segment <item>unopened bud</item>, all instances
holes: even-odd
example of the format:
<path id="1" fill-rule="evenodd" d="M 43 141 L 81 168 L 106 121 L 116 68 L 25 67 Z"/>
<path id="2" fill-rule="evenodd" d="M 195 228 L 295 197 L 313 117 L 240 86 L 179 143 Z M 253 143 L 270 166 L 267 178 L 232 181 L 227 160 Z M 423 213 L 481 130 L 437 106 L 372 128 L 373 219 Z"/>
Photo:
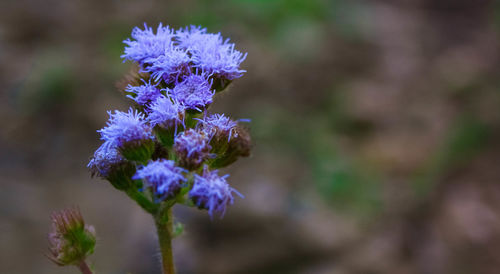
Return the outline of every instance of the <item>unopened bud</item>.
<path id="1" fill-rule="evenodd" d="M 79 210 L 75 208 L 70 208 L 58 212 L 54 212 L 51 217 L 52 221 L 52 231 L 48 234 L 49 248 L 49 254 L 46 256 L 53 262 L 61 266 L 70 265 L 77 265 L 86 259 L 86 257 L 93 253 L 96 241 L 95 231 L 93 227 L 85 224 L 82 216 Z"/>
<path id="2" fill-rule="evenodd" d="M 241 126 L 237 124 L 232 130 L 232 135 L 229 141 L 224 144 L 220 138 L 212 139 L 219 144 L 219 148 L 224 148 L 217 151 L 216 158 L 211 162 L 210 166 L 213 168 L 221 168 L 229 165 L 236 161 L 240 157 L 249 157 L 252 145 L 251 139 L 248 130 Z"/>

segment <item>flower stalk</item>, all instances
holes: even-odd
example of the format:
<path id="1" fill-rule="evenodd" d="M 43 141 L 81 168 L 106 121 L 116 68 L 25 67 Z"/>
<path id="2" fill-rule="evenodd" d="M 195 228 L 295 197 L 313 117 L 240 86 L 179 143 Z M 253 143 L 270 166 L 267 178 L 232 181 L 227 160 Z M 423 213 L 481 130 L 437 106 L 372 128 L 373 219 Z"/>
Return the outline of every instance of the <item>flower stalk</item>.
<path id="1" fill-rule="evenodd" d="M 162 271 L 163 274 L 175 274 L 175 270 L 173 258 L 172 242 L 173 236 L 173 218 L 172 209 L 168 208 L 165 212 L 161 212 L 155 218 L 155 223 L 157 231 L 160 250 L 161 253 Z"/>
<path id="2" fill-rule="evenodd" d="M 82 274 L 93 274 L 92 270 L 90 268 L 86 262 L 84 261 L 86 260 L 82 260 L 78 266 L 78 267 Z"/>

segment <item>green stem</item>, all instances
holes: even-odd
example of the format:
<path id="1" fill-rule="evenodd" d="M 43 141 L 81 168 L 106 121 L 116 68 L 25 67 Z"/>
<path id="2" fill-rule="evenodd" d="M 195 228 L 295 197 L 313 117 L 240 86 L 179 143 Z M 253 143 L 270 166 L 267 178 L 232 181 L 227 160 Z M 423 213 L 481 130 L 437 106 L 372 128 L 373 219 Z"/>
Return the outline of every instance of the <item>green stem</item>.
<path id="1" fill-rule="evenodd" d="M 92 270 L 90 268 L 85 261 L 86 260 L 82 260 L 78 266 L 78 267 L 80 270 L 82 274 L 93 274 Z"/>
<path id="2" fill-rule="evenodd" d="M 126 191 L 126 194 L 131 198 L 146 211 L 150 213 L 151 214 L 155 214 L 156 210 L 156 207 L 154 203 L 150 200 L 142 193 L 134 189 L 130 189 Z"/>
<path id="3" fill-rule="evenodd" d="M 175 271 L 173 259 L 172 243 L 173 229 L 173 221 L 172 208 L 166 209 L 167 218 L 160 213 L 155 218 L 155 222 L 157 230 L 162 262 L 162 274 L 175 274 Z"/>

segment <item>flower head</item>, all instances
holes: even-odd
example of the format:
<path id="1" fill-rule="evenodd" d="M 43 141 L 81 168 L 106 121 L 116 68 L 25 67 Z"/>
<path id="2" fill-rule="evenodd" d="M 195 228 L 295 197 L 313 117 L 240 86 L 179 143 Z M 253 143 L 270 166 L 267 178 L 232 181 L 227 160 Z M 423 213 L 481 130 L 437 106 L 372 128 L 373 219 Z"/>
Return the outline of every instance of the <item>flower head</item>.
<path id="1" fill-rule="evenodd" d="M 202 70 L 213 75 L 215 77 L 231 80 L 241 77 L 245 71 L 238 68 L 246 57 L 246 53 L 244 54 L 234 48 L 234 43 L 229 43 L 229 39 L 224 40 L 220 34 L 207 33 L 205 28 L 195 26 L 191 26 L 176 31 L 177 40 L 179 47 L 186 49 L 191 55 L 192 62 L 194 67 Z"/>
<path id="2" fill-rule="evenodd" d="M 165 27 L 160 23 L 155 34 L 152 28 L 144 24 L 144 30 L 137 27 L 134 28 L 131 35 L 134 40 L 128 39 L 123 41 L 127 46 L 124 53 L 121 57 L 126 60 L 137 61 L 143 68 L 150 63 L 146 59 L 152 58 L 156 58 L 165 53 L 165 50 L 171 46 L 174 35 L 174 31 L 167 26 Z"/>
<path id="3" fill-rule="evenodd" d="M 101 135 L 101 139 L 117 147 L 122 155 L 128 160 L 133 161 L 147 161 L 154 151 L 154 145 L 152 131 L 151 127 L 146 122 L 144 114 L 138 112 L 137 110 L 129 109 L 128 113 L 117 111 L 114 113 L 108 112 L 110 118 L 106 127 L 98 131 Z"/>
<path id="4" fill-rule="evenodd" d="M 178 83 L 174 88 L 168 91 L 171 96 L 176 100 L 188 108 L 200 111 L 205 108 L 212 103 L 212 98 L 215 92 L 211 88 L 211 83 L 205 74 L 200 75 L 192 74 L 185 78 L 182 82 Z"/>
<path id="5" fill-rule="evenodd" d="M 110 142 L 105 142 L 95 151 L 94 156 L 90 161 L 87 166 L 91 171 L 93 176 L 98 175 L 102 177 L 108 177 L 113 169 L 125 162 L 126 160 L 120 153 L 115 145 Z"/>
<path id="6" fill-rule="evenodd" d="M 185 107 L 177 102 L 166 96 L 162 95 L 154 101 L 150 107 L 150 112 L 148 118 L 147 118 L 151 125 L 153 127 L 157 125 L 163 128 L 177 128 L 178 125 L 184 123 L 183 121 L 185 113 Z"/>
<path id="7" fill-rule="evenodd" d="M 161 159 L 162 160 L 151 161 L 145 166 L 137 170 L 137 173 L 131 179 L 143 179 L 146 186 L 153 187 L 155 194 L 161 198 L 169 198 L 175 196 L 181 188 L 181 184 L 186 181 L 186 180 L 182 174 L 185 170 L 179 167 L 176 167 L 174 161 Z"/>
<path id="8" fill-rule="evenodd" d="M 124 157 L 113 143 L 105 141 L 95 152 L 93 157 L 90 161 L 87 166 L 90 170 L 92 176 L 98 176 L 111 182 L 112 185 L 118 189 L 125 189 L 133 184 L 130 178 L 135 172 L 135 166 Z"/>
<path id="9" fill-rule="evenodd" d="M 52 221 L 52 231 L 48 234 L 49 248 L 50 253 L 46 256 L 55 263 L 62 266 L 67 265 L 78 264 L 82 261 L 89 255 L 93 253 L 96 241 L 95 232 L 94 228 L 92 226 L 86 225 L 79 210 L 71 208 L 58 212 L 54 212 L 51 217 Z"/>
<path id="10" fill-rule="evenodd" d="M 113 113 L 109 111 L 108 113 L 110 117 L 106 127 L 98 131 L 101 135 L 101 139 L 119 148 L 123 148 L 126 144 L 152 139 L 151 129 L 146 122 L 144 114 L 138 112 L 137 110 L 130 109 L 126 114 L 126 112 L 116 111 Z"/>
<path id="11" fill-rule="evenodd" d="M 189 192 L 189 196 L 199 208 L 207 209 L 210 216 L 213 217 L 214 213 L 217 213 L 222 218 L 226 210 L 226 205 L 233 204 L 234 200 L 232 194 L 233 192 L 243 198 L 243 196 L 226 182 L 226 178 L 230 175 L 218 176 L 218 170 L 210 171 L 205 167 L 202 176 L 196 174 L 193 187 Z"/>
<path id="12" fill-rule="evenodd" d="M 199 121 L 201 125 L 203 130 L 212 138 L 214 137 L 218 139 L 225 138 L 229 142 L 231 138 L 234 134 L 238 123 L 223 114 L 214 114 L 205 117 L 204 119 L 200 119 Z"/>
<path id="13" fill-rule="evenodd" d="M 202 163 L 211 156 L 210 153 L 211 147 L 209 144 L 209 139 L 207 135 L 203 132 L 199 132 L 192 129 L 188 129 L 175 137 L 174 145 L 174 149 L 179 159 L 179 162 L 181 166 L 190 170 L 194 170 L 201 166 Z"/>
<path id="14" fill-rule="evenodd" d="M 126 89 L 124 90 L 128 93 L 132 93 L 126 96 L 133 100 L 138 104 L 144 106 L 145 106 L 155 100 L 161 95 L 160 90 L 159 88 L 154 85 L 150 84 L 152 83 L 147 83 L 143 80 L 144 84 L 137 86 L 128 85 Z"/>
<path id="15" fill-rule="evenodd" d="M 171 46 L 166 47 L 164 53 L 158 56 L 145 59 L 145 62 L 152 65 L 145 68 L 145 71 L 149 72 L 154 80 L 157 81 L 164 79 L 165 83 L 170 84 L 175 82 L 182 78 L 183 75 L 187 75 L 191 73 L 190 63 L 190 59 L 188 53 L 184 50 L 178 48 L 173 45 L 169 45 Z"/>

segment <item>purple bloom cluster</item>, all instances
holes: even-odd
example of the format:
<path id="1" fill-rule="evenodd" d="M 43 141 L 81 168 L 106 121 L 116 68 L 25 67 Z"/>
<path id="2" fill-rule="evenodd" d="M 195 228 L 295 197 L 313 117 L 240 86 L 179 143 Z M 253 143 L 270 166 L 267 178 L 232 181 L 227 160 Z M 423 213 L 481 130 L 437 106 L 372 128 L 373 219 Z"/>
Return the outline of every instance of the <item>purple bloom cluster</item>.
<path id="1" fill-rule="evenodd" d="M 158 160 L 154 161 L 151 161 L 145 166 L 137 170 L 137 173 L 131 179 L 143 179 L 145 185 L 154 188 L 154 193 L 162 199 L 169 198 L 175 196 L 181 188 L 181 184 L 186 181 L 182 173 L 186 171 L 179 167 L 175 166 L 175 162 L 170 160 Z"/>
<path id="2" fill-rule="evenodd" d="M 206 72 L 228 80 L 232 80 L 241 77 L 245 71 L 238 68 L 245 59 L 247 54 L 244 54 L 234 48 L 236 46 L 232 43 L 229 43 L 229 39 L 224 40 L 220 34 L 207 33 L 205 28 L 202 28 L 198 26 L 192 26 L 178 30 L 176 34 L 180 48 L 186 49 L 191 55 L 192 62 L 194 67 Z"/>
<path id="3" fill-rule="evenodd" d="M 245 71 L 239 68 L 247 55 L 235 49 L 235 45 L 228 40 L 224 40 L 220 34 L 207 33 L 205 28 L 192 26 L 174 31 L 169 26 L 164 27 L 160 24 L 155 34 L 152 28 L 145 25 L 143 30 L 139 28 L 134 28 L 132 35 L 133 40 L 128 39 L 123 42 L 127 45 L 122 58 L 136 62 L 141 66 L 141 71 L 149 73 L 152 79 L 158 83 L 162 82 L 167 86 L 175 86 L 169 91 L 176 100 L 184 104 L 188 108 L 201 111 L 209 105 L 215 92 L 213 87 L 214 80 L 231 80 L 241 77 Z M 146 97 L 143 101 L 137 92 L 138 96 L 134 99 L 140 104 L 152 99 Z"/>
<path id="4" fill-rule="evenodd" d="M 124 41 L 127 46 L 121 58 L 138 62 L 144 70 L 150 73 L 158 81 L 161 77 L 168 82 L 170 82 L 183 73 L 189 73 L 189 68 L 196 68 L 208 73 L 228 80 L 232 80 L 241 77 L 245 71 L 239 68 L 240 64 L 245 60 L 246 55 L 235 49 L 234 43 L 229 43 L 229 39 L 224 40 L 220 34 L 207 33 L 206 29 L 198 26 L 192 26 L 174 31 L 168 26 L 164 27 L 160 24 L 155 34 L 151 27 L 145 25 L 143 30 L 137 27 L 133 29 L 132 36 L 133 40 L 128 39 Z"/>
<path id="5" fill-rule="evenodd" d="M 98 148 L 88 166 L 92 172 L 110 181 L 114 187 L 125 192 L 148 212 L 161 215 L 161 211 L 170 207 L 175 203 L 190 198 L 199 208 L 206 209 L 211 217 L 215 214 L 224 215 L 227 205 L 232 204 L 234 199 L 232 193 L 241 194 L 228 185 L 226 179 L 229 175 L 219 176 L 217 168 L 225 167 L 240 157 L 249 155 L 250 147 L 250 136 L 233 120 L 223 114 L 206 115 L 216 93 L 223 90 L 233 80 L 242 76 L 245 71 L 239 68 L 247 55 L 235 49 L 235 45 L 222 37 L 220 33 L 208 33 L 204 27 L 192 26 L 176 30 L 160 24 L 156 30 L 146 25 L 142 28 L 134 27 L 130 39 L 125 40 L 126 47 L 122 59 L 137 62 L 139 70 L 125 89 L 126 96 L 136 102 L 135 109 L 131 108 L 126 112 L 119 111 L 109 112 L 109 119 L 105 127 L 98 131 L 104 144 Z"/>
<path id="6" fill-rule="evenodd" d="M 134 40 L 128 39 L 123 42 L 128 45 L 127 46 L 124 53 L 121 57 L 127 60 L 137 61 L 143 68 L 150 63 L 151 60 L 165 54 L 166 49 L 172 46 L 172 41 L 175 35 L 173 30 L 168 27 L 169 26 L 163 27 L 161 23 L 157 28 L 156 35 L 153 30 L 153 29 L 144 24 L 144 31 L 138 27 L 133 28 L 131 36 Z"/>
<path id="7" fill-rule="evenodd" d="M 215 212 L 222 218 L 225 213 L 227 204 L 233 204 L 234 200 L 232 194 L 233 192 L 243 198 L 243 195 L 230 186 L 226 181 L 226 178 L 230 175 L 219 176 L 217 170 L 209 171 L 205 168 L 203 173 L 201 176 L 196 174 L 193 187 L 189 192 L 189 196 L 195 203 L 198 207 L 206 209 L 212 218 Z"/>

